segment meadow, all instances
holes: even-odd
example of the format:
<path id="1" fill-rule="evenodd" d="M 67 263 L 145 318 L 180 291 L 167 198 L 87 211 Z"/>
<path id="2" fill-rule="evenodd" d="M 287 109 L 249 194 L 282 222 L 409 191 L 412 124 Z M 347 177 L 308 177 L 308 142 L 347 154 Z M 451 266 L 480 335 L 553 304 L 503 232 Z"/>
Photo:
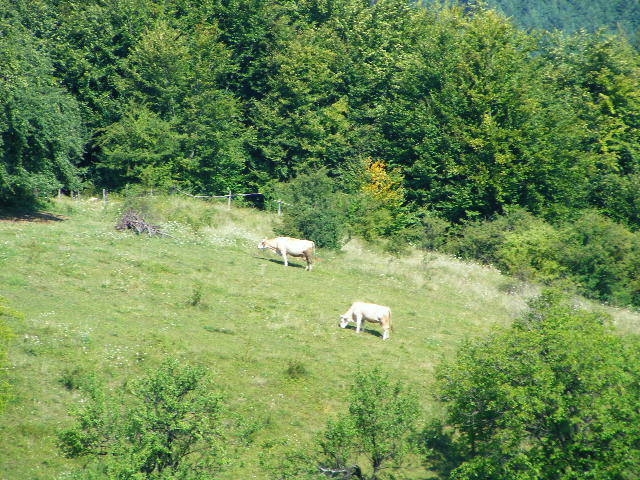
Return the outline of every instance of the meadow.
<path id="1" fill-rule="evenodd" d="M 56 432 L 70 423 L 69 409 L 81 401 L 80 385 L 92 374 L 115 386 L 172 357 L 205 366 L 212 374 L 231 411 L 261 424 L 252 443 L 222 478 L 267 478 L 259 465 L 260 452 L 278 440 L 301 445 L 346 407 L 345 396 L 356 365 L 378 365 L 419 392 L 426 418 L 437 408 L 433 398 L 434 368 L 462 342 L 510 322 L 521 313 L 538 288 L 501 275 L 497 270 L 434 253 L 415 250 L 404 256 L 392 256 L 354 238 L 339 251 L 319 251 L 314 271 L 308 273 L 295 258 L 286 269 L 275 255 L 256 249 L 258 241 L 271 235 L 275 214 L 236 205 L 232 208 L 176 196 L 144 199 L 153 219 L 171 236 L 151 238 L 113 229 L 123 205 L 120 201 L 102 202 L 56 200 L 47 211 L 57 218 L 46 221 L 16 221 L 6 218 L 0 222 L 0 295 L 25 316 L 10 325 L 16 335 L 9 353 L 9 372 L 13 396 L 0 420 L 0 480 L 64 478 L 80 461 L 65 460 L 56 449 Z M 393 310 L 394 330 L 389 341 L 382 342 L 380 329 L 369 325 L 364 333 L 338 328 L 339 317 L 355 299 L 389 305 Z M 607 309 L 621 333 L 638 330 L 640 314 L 601 306 L 577 299 L 591 308 Z"/>

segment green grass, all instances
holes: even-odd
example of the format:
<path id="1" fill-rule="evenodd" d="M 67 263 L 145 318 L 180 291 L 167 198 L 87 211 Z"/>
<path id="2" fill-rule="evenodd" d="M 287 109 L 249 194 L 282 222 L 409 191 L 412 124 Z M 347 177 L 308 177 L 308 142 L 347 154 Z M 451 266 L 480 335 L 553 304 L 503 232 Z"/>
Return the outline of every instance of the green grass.
<path id="1" fill-rule="evenodd" d="M 82 399 L 77 389 L 92 372 L 115 384 L 135 376 L 169 356 L 205 365 L 212 373 L 231 410 L 264 422 L 254 445 L 246 450 L 223 478 L 266 478 L 257 463 L 261 444 L 282 439 L 306 441 L 322 428 L 328 418 L 344 410 L 347 387 L 356 364 L 378 365 L 419 390 L 427 414 L 434 408 L 432 395 L 434 366 L 453 353 L 463 339 L 486 333 L 494 325 L 506 325 L 523 310 L 527 297 L 535 294 L 535 287 L 520 286 L 491 268 L 465 263 L 439 254 L 415 252 L 402 258 L 383 255 L 354 240 L 340 252 L 321 251 L 314 271 L 306 272 L 295 258 L 288 269 L 277 258 L 256 248 L 258 240 L 271 234 L 272 215 L 250 209 L 210 206 L 203 202 L 173 198 L 158 198 L 147 202 L 156 222 L 160 222 L 173 237 L 151 238 L 113 230 L 121 204 L 113 203 L 106 208 L 99 202 L 61 200 L 51 210 L 67 217 L 63 222 L 0 222 L 0 294 L 26 318 L 11 325 L 16 335 L 10 354 L 9 372 L 14 396 L 0 419 L 0 480 L 61 478 L 78 463 L 61 457 L 55 447 L 55 432 L 71 422 L 67 411 Z M 364 334 L 338 328 L 338 318 L 357 299 L 391 306 L 395 329 L 388 342 L 381 341 L 379 329 L 369 326 Z M 637 331 L 639 317 L 631 312 L 609 309 L 625 331 Z"/>

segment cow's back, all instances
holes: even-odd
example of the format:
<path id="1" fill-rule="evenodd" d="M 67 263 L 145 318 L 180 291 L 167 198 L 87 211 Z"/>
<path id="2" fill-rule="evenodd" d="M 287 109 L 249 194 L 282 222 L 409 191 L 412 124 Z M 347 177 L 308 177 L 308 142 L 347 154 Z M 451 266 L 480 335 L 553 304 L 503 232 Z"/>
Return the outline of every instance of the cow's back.
<path id="1" fill-rule="evenodd" d="M 290 237 L 277 237 L 275 240 L 279 250 L 288 253 L 295 255 L 300 255 L 314 246 L 313 242 L 308 240 L 298 239 Z"/>
<path id="2" fill-rule="evenodd" d="M 351 307 L 352 310 L 361 314 L 365 318 L 373 320 L 380 320 L 384 317 L 390 315 L 390 308 L 385 306 L 374 304 L 362 302 L 354 302 Z"/>

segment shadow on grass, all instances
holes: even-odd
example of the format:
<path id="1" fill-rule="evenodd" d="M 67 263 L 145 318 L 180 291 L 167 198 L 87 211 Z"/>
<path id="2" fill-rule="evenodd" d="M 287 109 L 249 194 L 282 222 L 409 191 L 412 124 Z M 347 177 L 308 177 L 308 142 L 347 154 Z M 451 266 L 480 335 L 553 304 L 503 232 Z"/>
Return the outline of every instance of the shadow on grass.
<path id="1" fill-rule="evenodd" d="M 382 338 L 383 335 L 380 331 L 366 328 L 363 327 L 362 330 L 365 333 Z M 356 327 L 353 325 L 348 325 L 344 328 L 355 331 Z"/>
<path id="2" fill-rule="evenodd" d="M 264 260 L 281 265 L 284 265 L 284 261 L 282 260 L 263 257 L 258 256 L 254 256 L 254 258 Z M 288 265 L 289 267 L 300 268 L 304 269 L 305 267 L 302 265 L 294 263 L 292 263 L 289 261 Z"/>
<path id="3" fill-rule="evenodd" d="M 15 208 L 17 207 L 10 208 L 6 207 L 4 208 L 0 208 L 0 221 L 13 222 L 34 222 L 43 223 L 64 221 L 66 217 L 32 209 L 26 208 Z"/>

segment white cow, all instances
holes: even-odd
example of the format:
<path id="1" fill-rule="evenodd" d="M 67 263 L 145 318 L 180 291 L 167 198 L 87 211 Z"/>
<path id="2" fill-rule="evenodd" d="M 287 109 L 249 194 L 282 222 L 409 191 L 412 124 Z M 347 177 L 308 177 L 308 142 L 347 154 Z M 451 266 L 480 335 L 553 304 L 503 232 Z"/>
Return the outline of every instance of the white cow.
<path id="1" fill-rule="evenodd" d="M 258 249 L 270 249 L 283 257 L 284 262 L 284 266 L 288 266 L 287 254 L 296 257 L 304 257 L 307 263 L 306 270 L 311 270 L 312 266 L 312 255 L 315 251 L 315 245 L 313 241 L 292 238 L 290 237 L 278 237 L 271 239 L 263 239 L 258 245 Z"/>
<path id="2" fill-rule="evenodd" d="M 389 307 L 375 304 L 360 302 L 354 302 L 346 313 L 341 315 L 340 327 L 345 329 L 349 322 L 355 322 L 356 326 L 356 332 L 360 332 L 364 320 L 374 323 L 379 323 L 383 329 L 383 340 L 389 339 L 389 329 L 392 329 L 391 318 L 391 311 Z"/>

